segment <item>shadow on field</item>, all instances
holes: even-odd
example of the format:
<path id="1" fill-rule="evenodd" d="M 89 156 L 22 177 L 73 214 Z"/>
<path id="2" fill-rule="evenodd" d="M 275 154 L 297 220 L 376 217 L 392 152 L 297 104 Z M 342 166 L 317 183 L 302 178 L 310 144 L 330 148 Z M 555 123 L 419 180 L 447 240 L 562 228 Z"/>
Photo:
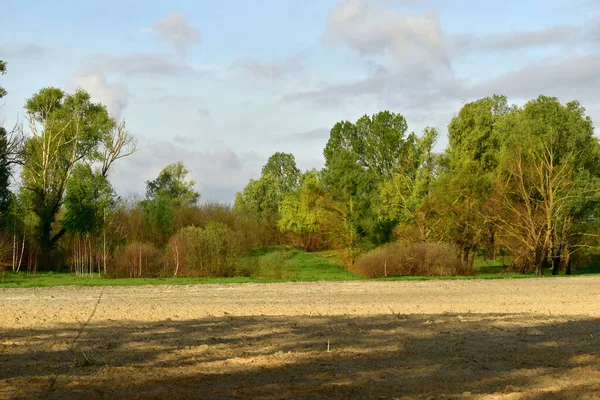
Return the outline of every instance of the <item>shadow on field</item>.
<path id="1" fill-rule="evenodd" d="M 373 316 L 215 317 L 183 321 L 164 320 L 158 323 L 114 323 L 90 324 L 73 345 L 79 326 L 48 330 L 0 330 L 0 398 L 251 398 L 440 398 L 467 398 L 494 393 L 499 395 L 513 393 L 530 399 L 569 398 L 600 393 L 600 319 L 571 319 L 549 315 L 464 314 L 410 315 L 389 314 Z"/>

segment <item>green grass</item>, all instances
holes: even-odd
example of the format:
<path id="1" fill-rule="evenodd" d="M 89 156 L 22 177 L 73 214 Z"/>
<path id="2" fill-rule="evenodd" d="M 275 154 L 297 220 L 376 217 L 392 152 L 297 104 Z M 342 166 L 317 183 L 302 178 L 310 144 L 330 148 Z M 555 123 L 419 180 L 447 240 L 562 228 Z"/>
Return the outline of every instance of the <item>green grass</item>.
<path id="1" fill-rule="evenodd" d="M 289 262 L 295 269 L 297 281 L 334 281 L 357 280 L 362 278 L 351 272 L 347 271 L 337 259 L 334 252 L 309 253 L 298 251 L 291 251 Z"/>
<path id="2" fill-rule="evenodd" d="M 223 278 L 117 278 L 99 277 L 96 273 L 93 277 L 64 273 L 42 272 L 35 274 L 7 272 L 4 276 L 0 276 L 0 288 L 19 288 L 65 286 L 127 286 L 217 284 L 252 283 L 266 283 L 282 281 L 331 281 L 356 280 L 361 278 L 354 274 L 345 270 L 336 260 L 331 252 L 309 253 L 293 250 L 286 253 L 287 259 L 282 267 L 282 279 L 264 278 L 259 276 Z M 254 256 L 259 259 L 272 256 L 273 253 L 260 253 Z"/>
<path id="3" fill-rule="evenodd" d="M 64 286 L 132 286 L 155 285 L 176 285 L 209 284 L 245 283 L 258 281 L 254 278 L 248 277 L 220 278 L 117 278 L 119 279 L 100 277 L 96 274 L 94 277 L 84 276 L 79 276 L 74 274 L 66 273 L 41 272 L 36 274 L 30 274 L 22 272 L 16 274 L 8 271 L 2 280 L 0 276 L 0 288 L 20 288 L 41 287 Z"/>
<path id="4" fill-rule="evenodd" d="M 252 283 L 266 283 L 286 281 L 298 282 L 366 280 L 344 268 L 333 251 L 310 253 L 297 250 L 283 251 L 276 250 L 265 253 L 258 253 L 251 257 L 257 260 L 259 265 L 269 269 L 275 268 L 278 272 L 274 274 L 270 271 L 262 271 L 250 277 L 212 278 L 113 278 L 94 276 L 80 276 L 68 273 L 57 273 L 47 272 L 32 274 L 21 272 L 17 274 L 8 272 L 0 276 L 0 288 L 19 288 L 65 286 L 123 286 L 168 285 L 225 284 Z M 486 260 L 478 257 L 474 263 L 476 275 L 470 276 L 435 277 L 411 276 L 403 276 L 372 279 L 376 281 L 414 281 L 439 280 L 496 279 L 548 278 L 552 277 L 549 272 L 542 278 L 534 274 L 522 274 L 507 271 L 505 266 L 509 261 L 500 259 L 493 261 Z M 574 269 L 573 275 L 583 275 L 600 274 L 600 254 L 593 254 L 587 268 Z"/>

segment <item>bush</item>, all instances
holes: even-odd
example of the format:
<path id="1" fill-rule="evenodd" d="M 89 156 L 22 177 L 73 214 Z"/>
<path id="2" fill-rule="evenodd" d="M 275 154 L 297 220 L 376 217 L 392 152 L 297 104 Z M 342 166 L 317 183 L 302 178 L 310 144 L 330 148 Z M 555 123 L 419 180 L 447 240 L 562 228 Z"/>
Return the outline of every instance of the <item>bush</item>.
<path id="1" fill-rule="evenodd" d="M 457 257 L 455 249 L 448 245 L 442 244 L 427 243 L 404 245 L 394 243 L 376 249 L 359 258 L 353 268 L 355 272 L 364 277 L 375 278 L 390 276 L 443 276 L 470 275 L 474 272 L 471 267 L 463 265 Z"/>
<path id="2" fill-rule="evenodd" d="M 252 277 L 257 277 L 260 273 L 260 266 L 259 259 L 255 257 L 244 257 L 237 260 L 235 267 L 235 275 L 237 276 Z"/>
<path id="3" fill-rule="evenodd" d="M 127 245 L 118 247 L 115 251 L 111 261 L 108 265 L 108 269 L 107 273 L 117 278 L 122 278 L 127 277 L 131 278 L 138 277 L 156 277 L 161 275 L 161 269 L 162 253 L 151 244 L 149 243 L 134 242 Z"/>
<path id="4" fill-rule="evenodd" d="M 242 252 L 238 246 L 236 234 L 227 225 L 210 221 L 205 228 L 193 227 L 184 228 L 171 238 L 167 251 L 167 261 L 165 265 L 165 273 L 174 276 L 215 277 L 229 277 L 235 274 L 237 264 Z"/>
<path id="5" fill-rule="evenodd" d="M 289 260 L 291 256 L 289 252 L 283 251 L 274 251 L 259 258 L 259 277 L 266 279 L 278 280 L 285 279 L 293 279 L 297 277 L 295 271 L 290 265 Z"/>

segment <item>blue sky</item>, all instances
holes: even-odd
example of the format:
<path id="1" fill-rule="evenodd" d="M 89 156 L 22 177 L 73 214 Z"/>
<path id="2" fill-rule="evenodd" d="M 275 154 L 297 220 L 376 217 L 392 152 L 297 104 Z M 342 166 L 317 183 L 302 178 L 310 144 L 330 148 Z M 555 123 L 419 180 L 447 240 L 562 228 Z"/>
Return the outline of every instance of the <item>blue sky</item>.
<path id="1" fill-rule="evenodd" d="M 0 58 L 8 62 L 8 74 L 0 78 L 1 85 L 9 91 L 0 110 L 0 118 L 7 126 L 24 119 L 22 109 L 25 99 L 45 86 L 57 86 L 70 91 L 83 87 L 126 124 L 139 141 L 139 152 L 117 165 L 110 179 L 121 196 L 144 194 L 146 180 L 153 179 L 164 166 L 181 159 L 189 167 L 204 200 L 230 201 L 251 177 L 257 177 L 268 156 L 277 151 L 293 152 L 301 169 L 323 166 L 322 150 L 328 138 L 328 131 L 336 122 L 387 109 L 405 115 L 411 131 L 419 132 L 427 125 L 435 126 L 442 134 L 438 149 L 445 147 L 446 125 L 464 102 L 498 93 L 519 104 L 542 93 L 559 97 L 563 101 L 580 100 L 594 121 L 600 120 L 600 0 L 545 1 L 355 0 L 119 1 L 31 1 L 26 3 L 8 0 L 1 5 Z"/>

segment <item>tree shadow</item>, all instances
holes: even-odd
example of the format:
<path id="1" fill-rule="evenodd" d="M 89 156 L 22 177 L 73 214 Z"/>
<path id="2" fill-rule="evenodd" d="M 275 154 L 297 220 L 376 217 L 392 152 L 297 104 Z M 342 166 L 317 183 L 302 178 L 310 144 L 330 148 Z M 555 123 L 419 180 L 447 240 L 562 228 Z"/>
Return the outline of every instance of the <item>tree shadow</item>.
<path id="1" fill-rule="evenodd" d="M 410 315 L 390 314 L 370 316 L 340 316 L 246 317 L 229 316 L 180 321 L 167 320 L 151 323 L 118 322 L 90 324 L 74 344 L 80 326 L 66 326 L 54 329 L 3 330 L 0 348 L 0 398 L 230 398 L 468 398 L 493 394 L 503 395 L 514 394 L 531 399 L 576 397 L 600 392 L 600 320 L 554 316 L 495 314 L 460 314 Z"/>

